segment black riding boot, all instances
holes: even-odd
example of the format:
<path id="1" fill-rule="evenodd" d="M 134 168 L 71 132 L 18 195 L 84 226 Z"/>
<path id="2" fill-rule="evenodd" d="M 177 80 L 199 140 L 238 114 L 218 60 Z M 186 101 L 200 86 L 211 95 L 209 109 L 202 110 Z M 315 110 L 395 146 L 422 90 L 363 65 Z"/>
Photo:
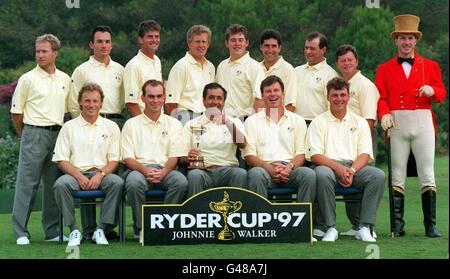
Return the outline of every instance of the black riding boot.
<path id="1" fill-rule="evenodd" d="M 422 193 L 422 208 L 424 217 L 425 235 L 428 237 L 441 237 L 441 235 L 438 231 L 436 227 L 436 192 L 432 190 L 429 190 Z"/>
<path id="2" fill-rule="evenodd" d="M 396 237 L 400 237 L 405 235 L 404 227 L 404 223 L 405 223 L 403 219 L 404 213 L 404 194 L 400 192 L 394 190 L 394 196 L 393 194 L 394 204 L 394 236 Z"/>

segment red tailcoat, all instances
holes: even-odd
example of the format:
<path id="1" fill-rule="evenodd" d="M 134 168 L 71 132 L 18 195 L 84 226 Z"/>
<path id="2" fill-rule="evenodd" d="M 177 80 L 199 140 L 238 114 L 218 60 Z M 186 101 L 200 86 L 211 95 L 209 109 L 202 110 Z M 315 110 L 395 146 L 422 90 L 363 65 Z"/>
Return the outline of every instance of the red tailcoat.
<path id="1" fill-rule="evenodd" d="M 431 109 L 433 116 L 433 121 L 435 126 L 434 116 L 431 99 L 436 103 L 443 101 L 446 96 L 446 90 L 442 80 L 440 68 L 437 62 L 427 59 L 419 55 L 415 52 L 414 57 L 414 61 L 409 78 L 406 78 L 402 65 L 398 64 L 397 59 L 398 55 L 378 67 L 376 74 L 375 82 L 380 94 L 380 98 L 378 102 L 378 116 L 380 120 L 384 114 L 391 114 L 391 110 L 402 110 Z M 424 85 L 428 85 L 433 88 L 434 94 L 431 98 L 424 95 L 419 98 L 419 89 Z"/>

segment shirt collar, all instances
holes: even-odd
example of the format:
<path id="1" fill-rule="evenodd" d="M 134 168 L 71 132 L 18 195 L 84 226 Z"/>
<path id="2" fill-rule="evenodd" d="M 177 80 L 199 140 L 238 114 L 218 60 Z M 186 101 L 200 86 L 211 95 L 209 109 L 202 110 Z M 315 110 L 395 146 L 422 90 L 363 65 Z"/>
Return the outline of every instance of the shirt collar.
<path id="1" fill-rule="evenodd" d="M 144 120 L 144 124 L 148 125 L 149 124 L 154 124 L 158 123 L 163 124 L 165 120 L 164 115 L 164 114 L 162 111 L 159 117 L 156 121 L 154 121 L 147 117 L 148 116 L 144 113 L 142 113 L 143 118 Z"/>
<path id="2" fill-rule="evenodd" d="M 59 75 L 58 71 L 59 70 L 55 68 L 55 72 L 52 74 L 50 74 L 45 71 L 40 67 L 39 66 L 38 64 L 36 67 L 36 69 L 41 78 L 46 78 L 54 76 L 58 76 Z"/>
<path id="3" fill-rule="evenodd" d="M 331 112 L 330 110 L 327 111 L 328 121 L 333 122 L 342 122 L 334 116 Z M 348 108 L 345 117 L 344 115 L 343 121 L 345 121 L 346 122 L 351 120 L 350 110 L 349 112 Z"/>
<path id="4" fill-rule="evenodd" d="M 264 64 L 264 60 L 259 63 L 263 66 L 263 67 L 265 71 L 266 72 L 270 72 L 275 69 L 279 69 L 281 65 L 284 60 L 282 56 L 280 56 L 277 62 L 273 65 L 267 70 Z"/>
<path id="5" fill-rule="evenodd" d="M 308 66 L 305 68 L 310 69 L 320 70 L 320 68 L 321 68 L 325 65 L 327 64 L 326 58 L 321 62 L 312 66 L 308 64 L 306 65 Z"/>
<path id="6" fill-rule="evenodd" d="M 352 77 L 348 82 L 351 83 L 351 82 L 356 80 L 357 79 L 362 75 L 360 70 L 358 70 Z"/>
<path id="7" fill-rule="evenodd" d="M 80 126 L 99 126 L 103 124 L 104 120 L 104 118 L 99 115 L 95 122 L 92 124 L 85 120 L 81 114 L 78 117 L 78 119 Z"/>
<path id="8" fill-rule="evenodd" d="M 232 61 L 229 59 L 228 63 L 236 63 L 243 64 L 247 61 L 246 60 L 250 58 L 249 51 L 246 51 L 246 52 L 243 56 L 238 59 L 234 61 Z"/>
<path id="9" fill-rule="evenodd" d="M 98 67 L 107 67 L 107 65 L 101 62 L 100 62 L 97 60 L 92 56 L 90 56 L 89 63 L 91 63 L 93 66 Z M 108 65 L 110 65 L 112 61 L 112 60 L 109 56 L 110 62 Z"/>
<path id="10" fill-rule="evenodd" d="M 140 50 L 138 52 L 138 57 L 140 57 L 140 59 L 154 63 L 155 61 L 156 56 L 157 58 L 156 54 L 155 54 L 153 59 L 152 59 L 146 55 Z"/>

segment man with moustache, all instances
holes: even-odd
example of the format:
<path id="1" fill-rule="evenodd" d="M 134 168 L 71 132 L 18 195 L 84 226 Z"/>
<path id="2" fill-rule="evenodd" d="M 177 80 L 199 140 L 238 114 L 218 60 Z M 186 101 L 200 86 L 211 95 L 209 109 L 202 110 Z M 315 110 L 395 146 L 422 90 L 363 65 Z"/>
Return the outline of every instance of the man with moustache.
<path id="1" fill-rule="evenodd" d="M 185 138 L 189 152 L 186 156 L 180 158 L 181 163 L 186 166 L 195 161 L 201 156 L 204 160 L 205 169 L 200 169 L 196 168 L 188 170 L 187 176 L 189 183 L 188 198 L 210 187 L 229 186 L 247 188 L 247 171 L 239 167 L 236 152 L 237 148 L 245 148 L 246 144 L 246 139 L 244 133 L 244 127 L 241 121 L 237 118 L 232 118 L 225 115 L 223 111 L 224 103 L 227 97 L 227 92 L 222 86 L 216 83 L 208 83 L 203 90 L 203 103 L 206 109 L 203 115 L 187 122 L 184 127 Z M 197 148 L 192 130 L 196 128 L 204 129 L 198 140 L 199 144 Z"/>

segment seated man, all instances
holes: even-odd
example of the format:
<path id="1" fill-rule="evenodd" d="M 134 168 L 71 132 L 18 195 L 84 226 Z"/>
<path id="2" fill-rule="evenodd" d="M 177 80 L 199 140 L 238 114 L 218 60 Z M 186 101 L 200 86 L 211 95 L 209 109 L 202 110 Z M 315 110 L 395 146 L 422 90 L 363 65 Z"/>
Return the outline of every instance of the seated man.
<path id="1" fill-rule="evenodd" d="M 94 83 L 87 83 L 81 89 L 78 96 L 78 101 L 81 111 L 80 115 L 64 124 L 58 136 L 52 161 L 57 162 L 58 166 L 65 174 L 57 179 L 54 185 L 56 202 L 63 215 L 64 221 L 71 231 L 68 246 L 80 246 L 82 236 L 76 224 L 74 216 L 74 199 L 72 194 L 81 190 L 92 190 L 101 189 L 106 195 L 103 203 L 99 223 L 91 239 L 98 244 L 107 245 L 108 242 L 103 231 L 114 227 L 117 210 L 122 196 L 124 183 L 123 178 L 113 173 L 117 170 L 120 157 L 120 131 L 118 125 L 112 121 L 98 115 L 104 99 L 103 91 L 100 86 Z"/>
<path id="2" fill-rule="evenodd" d="M 218 186 L 231 186 L 247 188 L 247 172 L 243 169 L 238 167 L 239 163 L 236 157 L 236 153 L 237 147 L 242 148 L 246 147 L 246 140 L 243 133 L 244 127 L 241 121 L 237 118 L 231 118 L 224 115 L 223 109 L 227 94 L 226 90 L 220 85 L 216 83 L 208 83 L 203 90 L 203 101 L 206 111 L 200 116 L 187 122 L 184 127 L 185 133 L 185 139 L 187 143 L 187 149 L 192 148 L 187 155 L 181 158 L 181 164 L 187 166 L 195 162 L 200 158 L 203 158 L 206 169 L 202 169 L 198 168 L 194 169 L 188 167 L 187 177 L 189 182 L 188 196 L 190 197 L 204 190 L 209 187 Z"/>
<path id="3" fill-rule="evenodd" d="M 264 79 L 260 85 L 260 89 L 264 103 L 264 109 L 248 118 L 244 123 L 246 130 L 248 143 L 244 151 L 244 157 L 248 165 L 252 167 L 248 172 L 248 185 L 250 190 L 255 192 L 267 198 L 267 187 L 289 187 L 297 189 L 297 200 L 300 202 L 313 202 L 315 197 L 316 177 L 312 169 L 305 167 L 300 167 L 304 164 L 305 158 L 305 145 L 306 125 L 305 121 L 302 117 L 287 110 L 284 106 L 284 85 L 279 77 L 271 75 Z"/>
<path id="4" fill-rule="evenodd" d="M 349 84 L 343 78 L 337 77 L 329 81 L 327 85 L 327 98 L 331 108 L 313 119 L 308 129 L 307 140 L 307 159 L 316 165 L 315 170 L 317 178 L 317 198 L 320 210 L 325 219 L 327 230 L 321 241 L 334 241 L 339 237 L 336 227 L 335 187 L 352 187 L 365 190 L 362 197 L 359 229 L 355 238 L 368 242 L 373 242 L 377 240 L 371 235 L 370 227 L 375 225 L 376 212 L 381 200 L 385 183 L 385 173 L 374 167 L 367 165 L 373 158 L 371 134 L 369 126 L 366 120 L 347 109 L 350 97 L 349 92 Z"/>
<path id="5" fill-rule="evenodd" d="M 122 131 L 121 145 L 122 157 L 127 168 L 131 171 L 126 178 L 125 185 L 127 199 L 132 209 L 135 237 L 142 241 L 141 224 L 141 207 L 145 200 L 145 192 L 156 186 L 167 190 L 164 203 L 169 204 L 176 204 L 182 201 L 186 193 L 188 182 L 184 175 L 175 170 L 180 156 L 184 155 L 184 146 L 181 139 L 183 134 L 182 125 L 178 120 L 162 113 L 162 109 L 165 102 L 165 93 L 163 83 L 153 79 L 145 82 L 142 88 L 142 94 L 141 98 L 145 105 L 143 113 L 128 120 L 125 124 Z"/>

